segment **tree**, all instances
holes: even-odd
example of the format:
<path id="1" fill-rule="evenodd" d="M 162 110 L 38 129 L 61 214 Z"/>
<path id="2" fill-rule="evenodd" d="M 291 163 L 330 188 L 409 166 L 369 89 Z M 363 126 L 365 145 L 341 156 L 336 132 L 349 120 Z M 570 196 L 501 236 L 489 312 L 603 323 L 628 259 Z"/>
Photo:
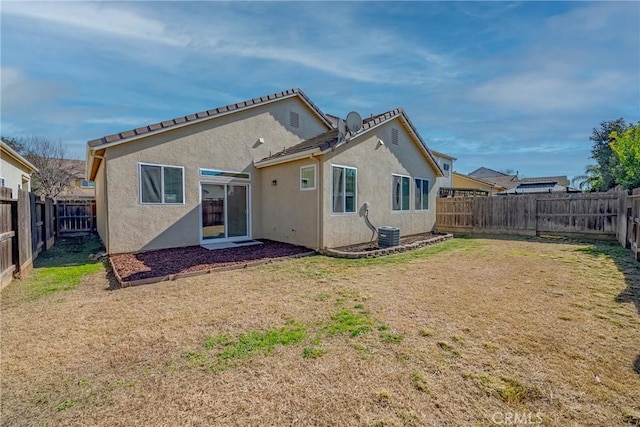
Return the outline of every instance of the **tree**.
<path id="1" fill-rule="evenodd" d="M 24 144 L 17 139 L 12 137 L 10 137 L 0 136 L 0 139 L 5 143 L 11 148 L 19 154 L 23 154 L 24 150 Z"/>
<path id="2" fill-rule="evenodd" d="M 23 156 L 39 170 L 32 174 L 32 192 L 41 195 L 55 199 L 71 184 L 77 175 L 83 173 L 78 168 L 77 163 L 69 159 L 66 146 L 59 141 L 55 143 L 45 137 L 30 137 L 21 139 L 7 138 L 7 140 L 16 141 L 22 149 L 18 152 Z"/>
<path id="3" fill-rule="evenodd" d="M 593 191 L 598 187 L 600 187 L 602 182 L 602 177 L 600 174 L 600 168 L 596 165 L 588 165 L 585 169 L 585 174 L 581 175 L 574 176 L 571 181 L 572 185 L 577 188 L 584 192 Z"/>
<path id="4" fill-rule="evenodd" d="M 614 173 L 618 163 L 618 157 L 611 148 L 610 144 L 613 140 L 611 135 L 614 131 L 619 135 L 623 134 L 629 127 L 623 118 L 602 122 L 599 129 L 594 128 L 590 139 L 593 143 L 592 152 L 592 157 L 597 161 L 598 174 L 601 179 L 595 180 L 593 190 L 600 191 L 607 191 L 617 185 Z"/>
<path id="5" fill-rule="evenodd" d="M 640 121 L 635 125 L 630 125 L 626 131 L 620 134 L 616 131 L 611 132 L 611 140 L 610 147 L 617 156 L 618 162 L 613 170 L 613 174 L 617 183 L 628 189 L 632 189 L 640 187 Z"/>

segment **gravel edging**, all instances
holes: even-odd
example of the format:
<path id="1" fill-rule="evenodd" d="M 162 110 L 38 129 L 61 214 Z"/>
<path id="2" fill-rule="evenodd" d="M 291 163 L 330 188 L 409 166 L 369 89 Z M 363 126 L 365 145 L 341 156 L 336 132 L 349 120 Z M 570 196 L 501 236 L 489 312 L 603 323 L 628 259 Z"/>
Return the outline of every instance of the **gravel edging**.
<path id="1" fill-rule="evenodd" d="M 395 253 L 399 253 L 420 248 L 426 246 L 434 244 L 451 239 L 453 238 L 453 234 L 448 233 L 446 234 L 404 245 L 401 245 L 388 248 L 383 248 L 369 251 L 353 252 L 339 251 L 341 250 L 335 249 L 325 248 L 321 253 L 328 256 L 339 258 L 353 259 L 366 258 L 374 258 Z"/>

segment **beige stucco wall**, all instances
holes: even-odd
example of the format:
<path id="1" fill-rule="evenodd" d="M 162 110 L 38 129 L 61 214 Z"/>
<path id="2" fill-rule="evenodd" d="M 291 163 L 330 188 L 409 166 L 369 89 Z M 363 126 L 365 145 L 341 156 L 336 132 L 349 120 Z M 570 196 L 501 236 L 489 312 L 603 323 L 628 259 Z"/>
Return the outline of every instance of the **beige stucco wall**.
<path id="1" fill-rule="evenodd" d="M 369 241 L 373 233 L 366 225 L 359 212 L 365 202 L 370 202 L 369 217 L 374 226 L 392 226 L 400 228 L 401 236 L 431 231 L 435 224 L 435 206 L 438 187 L 434 170 L 429 165 L 421 152 L 398 119 L 396 119 L 379 127 L 324 156 L 323 163 L 323 174 L 326 178 L 322 182 L 324 194 L 323 203 L 323 247 L 335 247 Z M 331 168 L 332 164 L 357 167 L 357 212 L 353 214 L 331 214 Z M 392 177 L 393 173 L 411 176 L 410 211 L 406 212 L 392 211 Z M 429 201 L 429 210 L 416 212 L 414 204 L 414 178 L 428 179 L 430 184 Z M 399 145 L 391 144 L 391 128 L 399 129 Z M 377 139 L 382 139 L 385 144 L 380 146 Z"/>
<path id="2" fill-rule="evenodd" d="M 268 167 L 262 169 L 261 211 L 260 210 L 262 236 L 267 239 L 300 245 L 310 248 L 318 249 L 318 233 L 318 161 L 314 159 L 306 159 Z M 300 190 L 300 167 L 316 165 L 316 189 Z"/>
<path id="3" fill-rule="evenodd" d="M 110 253 L 127 252 L 194 245 L 200 244 L 200 181 L 208 181 L 199 176 L 199 168 L 250 172 L 251 178 L 252 238 L 262 238 L 261 197 L 261 172 L 253 167 L 253 162 L 326 131 L 328 127 L 297 98 L 291 98 L 195 124 L 109 148 L 105 152 L 106 163 L 108 210 L 109 219 L 107 225 Z M 144 205 L 139 203 L 138 162 L 181 166 L 185 167 L 185 205 Z M 300 128 L 289 128 L 289 111 L 300 113 Z M 264 143 L 258 144 L 258 138 L 264 138 Z M 97 180 L 100 187 L 100 175 Z"/>
<path id="4" fill-rule="evenodd" d="M 14 159 L 8 153 L 0 152 L 0 177 L 4 178 L 6 187 L 12 188 L 12 197 L 17 198 L 19 186 L 24 189 L 31 191 L 30 178 L 30 173 L 26 170 Z"/>
<path id="5" fill-rule="evenodd" d="M 108 214 L 106 194 L 107 194 L 106 190 L 107 184 L 105 172 L 106 170 L 104 161 L 102 162 L 99 167 L 96 178 L 95 196 L 96 202 L 96 225 L 97 231 L 107 251 L 109 251 L 108 231 Z"/>

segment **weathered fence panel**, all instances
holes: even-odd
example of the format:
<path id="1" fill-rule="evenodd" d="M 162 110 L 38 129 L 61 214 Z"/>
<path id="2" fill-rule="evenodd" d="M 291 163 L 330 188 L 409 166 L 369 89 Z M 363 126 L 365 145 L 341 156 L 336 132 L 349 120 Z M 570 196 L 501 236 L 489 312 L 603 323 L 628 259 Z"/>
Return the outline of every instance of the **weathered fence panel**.
<path id="1" fill-rule="evenodd" d="M 14 223 L 15 221 L 16 201 L 12 199 L 12 188 L 0 187 L 0 289 L 11 282 L 16 266 L 14 261 L 16 257 L 17 242 Z"/>
<path id="2" fill-rule="evenodd" d="M 452 232 L 497 233 L 528 235 L 550 234 L 567 235 L 586 235 L 600 238 L 615 239 L 618 231 L 618 216 L 621 198 L 626 197 L 625 193 L 608 193 L 576 194 L 535 194 L 469 198 L 465 197 L 438 198 L 436 212 L 436 226 L 438 230 Z"/>
<path id="3" fill-rule="evenodd" d="M 24 190 L 18 190 L 17 207 L 17 222 L 15 231 L 17 232 L 17 257 L 16 262 L 17 272 L 22 275 L 27 274 L 31 269 L 33 264 L 31 216 L 31 199 L 28 191 Z"/>
<path id="4" fill-rule="evenodd" d="M 57 231 L 59 236 L 62 236 L 77 233 L 93 233 L 96 229 L 96 207 L 95 200 L 86 201 L 82 200 L 80 201 L 58 201 L 56 219 L 57 217 Z"/>
<path id="5" fill-rule="evenodd" d="M 640 188 L 633 190 L 632 195 L 626 198 L 624 206 L 625 208 L 625 214 L 624 227 L 620 227 L 619 239 L 620 239 L 624 247 L 631 249 L 636 260 L 640 261 Z"/>

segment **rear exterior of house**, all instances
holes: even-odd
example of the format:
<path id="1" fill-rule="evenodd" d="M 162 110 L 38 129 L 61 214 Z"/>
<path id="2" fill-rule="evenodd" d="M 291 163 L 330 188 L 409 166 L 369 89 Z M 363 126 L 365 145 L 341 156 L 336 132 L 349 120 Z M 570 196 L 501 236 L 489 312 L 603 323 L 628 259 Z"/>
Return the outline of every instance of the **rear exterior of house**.
<path id="1" fill-rule="evenodd" d="M 319 136 L 337 134 L 334 124 L 300 90 L 294 89 L 254 100 L 91 141 L 88 147 L 88 179 L 95 181 L 98 231 L 109 253 L 135 252 L 174 247 L 264 238 L 319 249 L 370 241 L 372 233 L 364 222 L 362 205 L 369 202 L 369 218 L 376 226 L 387 225 L 400 227 L 402 235 L 431 231 L 435 223 L 436 179 L 442 172 L 404 113 L 400 111 L 353 135 L 348 142 L 334 138 L 334 144 L 298 150 L 296 155 L 280 155 L 295 147 L 304 147 Z"/>

